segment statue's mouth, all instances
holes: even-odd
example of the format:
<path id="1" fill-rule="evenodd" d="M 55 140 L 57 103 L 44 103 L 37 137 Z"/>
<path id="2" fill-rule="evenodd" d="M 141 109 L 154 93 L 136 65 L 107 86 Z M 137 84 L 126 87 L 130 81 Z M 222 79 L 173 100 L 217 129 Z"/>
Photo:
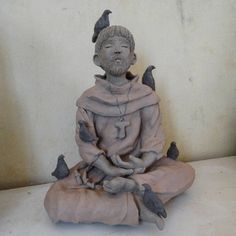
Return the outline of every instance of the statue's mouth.
<path id="1" fill-rule="evenodd" d="M 123 60 L 119 57 L 115 57 L 112 61 L 118 64 L 120 64 L 122 61 Z"/>

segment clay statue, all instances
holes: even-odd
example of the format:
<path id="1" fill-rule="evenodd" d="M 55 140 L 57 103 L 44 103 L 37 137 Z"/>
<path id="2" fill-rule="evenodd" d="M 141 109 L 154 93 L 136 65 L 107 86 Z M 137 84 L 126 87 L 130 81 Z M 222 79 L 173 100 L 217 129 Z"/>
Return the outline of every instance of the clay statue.
<path id="1" fill-rule="evenodd" d="M 155 223 L 160 230 L 164 228 L 164 219 L 167 215 L 164 204 L 172 198 L 180 194 L 190 187 L 194 179 L 194 171 L 190 165 L 177 160 L 179 152 L 174 141 L 168 151 L 171 157 L 167 157 L 163 154 L 164 134 L 162 129 L 161 116 L 159 104 L 160 100 L 155 91 L 155 85 L 153 76 L 151 72 L 154 66 L 149 66 L 143 76 L 143 84 L 138 81 L 138 76 L 134 76 L 128 69 L 137 61 L 133 36 L 125 27 L 116 25 L 110 26 L 107 18 L 110 11 L 105 11 L 105 26 L 96 26 L 95 53 L 93 59 L 95 64 L 105 71 L 105 75 L 95 75 L 95 86 L 85 91 L 77 101 L 76 128 L 76 133 L 75 137 L 82 160 L 67 173 L 64 178 L 57 181 L 50 188 L 46 196 L 44 204 L 50 218 L 55 222 L 61 221 L 78 223 L 83 222 L 97 222 L 114 225 L 138 225 L 142 221 Z"/>

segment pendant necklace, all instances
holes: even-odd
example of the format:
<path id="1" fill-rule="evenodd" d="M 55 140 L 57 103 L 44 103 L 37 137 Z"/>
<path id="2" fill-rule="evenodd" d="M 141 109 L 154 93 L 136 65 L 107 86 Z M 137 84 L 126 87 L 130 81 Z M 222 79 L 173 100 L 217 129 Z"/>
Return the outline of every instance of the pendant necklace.
<path id="1" fill-rule="evenodd" d="M 130 86 L 127 95 L 127 103 L 125 105 L 124 109 L 124 113 L 122 114 L 121 108 L 119 102 L 118 97 L 113 94 L 111 90 L 111 84 L 109 89 L 111 94 L 115 97 L 116 101 L 116 105 L 118 109 L 120 114 L 119 121 L 118 120 L 115 124 L 116 129 L 117 127 L 117 139 L 124 139 L 126 136 L 126 127 L 130 125 L 130 122 L 125 120 L 124 116 L 126 115 L 127 107 L 129 100 L 129 96 L 132 86 L 130 82 Z"/>

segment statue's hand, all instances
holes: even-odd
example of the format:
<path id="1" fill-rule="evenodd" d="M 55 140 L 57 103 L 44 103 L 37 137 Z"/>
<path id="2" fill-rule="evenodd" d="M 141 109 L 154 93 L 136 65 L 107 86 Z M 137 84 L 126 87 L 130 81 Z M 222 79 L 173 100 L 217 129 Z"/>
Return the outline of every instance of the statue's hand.
<path id="1" fill-rule="evenodd" d="M 108 161 L 104 155 L 100 155 L 98 159 L 93 163 L 94 166 L 103 171 L 106 175 L 115 177 L 118 176 L 124 176 L 133 174 L 133 169 L 127 169 L 118 167 L 113 165 Z"/>
<path id="2" fill-rule="evenodd" d="M 127 163 L 131 163 L 134 167 L 135 169 L 144 168 L 145 168 L 145 164 L 143 160 L 132 155 L 129 155 L 129 162 Z"/>
<path id="3" fill-rule="evenodd" d="M 110 171 L 106 171 L 108 172 L 106 174 L 113 177 L 128 176 L 133 174 L 134 172 L 134 170 L 132 169 L 126 169 L 112 166 L 110 169 Z"/>
<path id="4" fill-rule="evenodd" d="M 138 168 L 134 169 L 134 173 L 132 174 L 143 174 L 145 172 L 146 168 L 145 167 L 143 168 Z"/>
<path id="5" fill-rule="evenodd" d="M 122 169 L 133 169 L 133 174 L 140 174 L 144 173 L 146 168 L 145 169 L 145 164 L 143 160 L 134 156 L 130 155 L 128 161 L 122 161 L 119 155 L 114 155 L 110 157 L 113 164 L 117 167 L 121 168 Z"/>
<path id="6" fill-rule="evenodd" d="M 112 163 L 116 166 L 122 168 L 129 169 L 133 169 L 135 168 L 134 163 L 130 162 L 124 161 L 121 160 L 120 156 L 115 154 L 116 155 L 112 155 L 111 158 Z"/>
<path id="7" fill-rule="evenodd" d="M 134 174 L 140 174 L 144 173 L 146 169 L 145 164 L 143 160 L 132 155 L 130 155 L 129 158 L 129 163 L 131 163 L 133 165 L 134 169 Z"/>

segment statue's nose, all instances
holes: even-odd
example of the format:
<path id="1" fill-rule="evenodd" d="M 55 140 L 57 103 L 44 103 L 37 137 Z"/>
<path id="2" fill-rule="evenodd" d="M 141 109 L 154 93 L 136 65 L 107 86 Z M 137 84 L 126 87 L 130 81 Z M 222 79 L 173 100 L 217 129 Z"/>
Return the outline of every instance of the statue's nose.
<path id="1" fill-rule="evenodd" d="M 116 54 L 120 54 L 121 52 L 121 50 L 117 49 L 115 49 L 114 53 Z"/>
<path id="2" fill-rule="evenodd" d="M 120 54 L 121 52 L 121 47 L 119 45 L 115 45 L 114 50 L 115 55 L 116 54 Z"/>

